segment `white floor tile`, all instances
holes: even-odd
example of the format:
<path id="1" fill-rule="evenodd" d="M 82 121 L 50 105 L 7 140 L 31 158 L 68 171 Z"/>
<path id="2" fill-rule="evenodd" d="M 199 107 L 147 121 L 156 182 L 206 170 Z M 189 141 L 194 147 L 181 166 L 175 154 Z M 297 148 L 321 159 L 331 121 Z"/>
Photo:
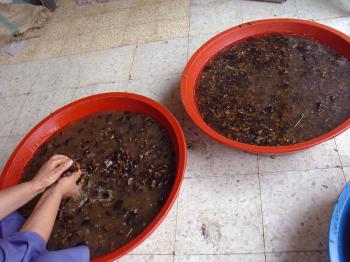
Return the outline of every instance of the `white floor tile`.
<path id="1" fill-rule="evenodd" d="M 31 89 L 31 92 L 39 92 L 53 90 L 58 90 L 70 88 L 74 88 L 78 86 L 80 82 L 81 70 L 81 66 L 80 62 L 79 57 L 75 56 L 62 57 L 64 58 L 53 59 L 36 62 L 36 64 L 39 68 L 39 74 L 38 74 L 34 84 Z"/>
<path id="2" fill-rule="evenodd" d="M 145 96 L 150 98 L 162 104 L 166 107 L 181 121 L 185 112 L 182 105 L 179 92 L 181 74 L 176 74 L 174 75 L 162 76 L 158 76 L 147 78 L 127 80 L 121 81 L 117 81 L 113 83 L 104 83 L 77 88 L 74 95 L 74 99 L 76 99 L 100 93 L 111 92 L 126 92 L 133 93 Z"/>
<path id="3" fill-rule="evenodd" d="M 336 151 L 336 146 L 333 139 L 328 141 L 314 147 L 307 149 L 303 151 L 284 155 L 274 156 L 258 156 L 259 164 L 259 168 L 260 172 L 274 172 L 296 170 L 305 170 L 319 168 L 325 168 L 341 166 L 340 165 L 338 154 Z"/>
<path id="4" fill-rule="evenodd" d="M 150 77 L 146 78 L 134 79 L 130 79 L 128 87 L 135 92 L 138 92 L 138 94 L 148 96 L 153 99 L 161 102 L 165 102 L 169 97 L 174 90 L 179 92 L 180 86 L 181 74 L 170 74 L 172 75 L 158 76 Z"/>
<path id="5" fill-rule="evenodd" d="M 22 138 L 22 136 L 9 136 L 4 138 L 6 138 L 7 139 L 2 139 L 5 137 L 1 137 L 0 140 L 1 155 L 0 168 L 0 174 L 8 159 L 12 153 L 15 148 L 18 144 Z"/>
<path id="6" fill-rule="evenodd" d="M 0 164 L 0 175 L 7 158 L 5 151 L 6 149 L 5 145 L 6 147 L 6 142 L 8 138 L 8 136 L 0 136 L 0 161 L 1 159 Z"/>
<path id="7" fill-rule="evenodd" d="M 123 80 L 128 80 L 135 50 L 135 46 L 126 46 L 120 48 L 110 49 L 82 55 L 81 54 L 79 58 L 81 62 L 80 75 L 80 86 L 84 86 L 93 84 L 110 82 L 114 81 Z"/>
<path id="8" fill-rule="evenodd" d="M 337 137 L 335 139 L 337 146 L 339 155 L 343 166 L 350 166 L 350 130 L 347 130 L 347 131 L 343 133 Z"/>
<path id="9" fill-rule="evenodd" d="M 259 191 L 259 183 L 257 175 L 245 176 L 236 176 L 215 178 L 188 178 L 184 180 L 178 202 L 178 207 L 177 226 L 175 252 L 178 255 L 197 254 L 226 254 L 239 253 L 264 252 L 261 218 L 261 211 Z"/>
<path id="10" fill-rule="evenodd" d="M 146 96 L 162 104 L 170 110 L 180 122 L 182 120 L 185 113 L 181 100 L 180 95 L 180 86 L 181 74 L 171 74 L 173 75 L 161 76 L 157 76 L 146 78 L 138 79 L 134 79 L 130 80 L 128 86 L 128 90 L 135 93 Z"/>
<path id="11" fill-rule="evenodd" d="M 350 4 L 348 0 L 339 0 L 335 1 L 323 0 L 296 0 L 296 6 L 298 13 L 298 17 L 302 19 L 311 19 L 332 18 L 344 16 L 349 16 L 350 12 Z"/>
<path id="12" fill-rule="evenodd" d="M 25 63 L 21 64 L 0 65 L 0 97 L 4 96 L 19 95 L 24 94 L 30 91 L 35 82 L 40 71 L 36 63 Z"/>
<path id="13" fill-rule="evenodd" d="M 325 250 L 321 252 L 298 252 L 278 253 L 267 253 L 266 256 L 266 262 L 328 262 L 328 254 Z"/>
<path id="14" fill-rule="evenodd" d="M 195 255 L 179 256 L 175 256 L 175 258 L 174 262 L 227 262 L 265 262 L 265 259 L 264 254 L 239 254 L 235 255 Z"/>
<path id="15" fill-rule="evenodd" d="M 74 99 L 77 99 L 101 93 L 112 92 L 129 92 L 128 87 L 128 82 L 129 81 L 126 80 L 122 81 L 117 81 L 113 83 L 104 83 L 98 84 L 82 87 L 76 89 L 74 95 Z"/>
<path id="16" fill-rule="evenodd" d="M 295 0 L 289 0 L 285 2 L 281 3 L 261 2 L 254 1 L 250 0 L 241 0 L 242 6 L 242 10 L 243 22 L 245 22 L 262 19 L 281 18 L 295 18 L 297 15 L 297 11 L 296 7 Z"/>
<path id="17" fill-rule="evenodd" d="M 174 254 L 176 227 L 177 203 L 176 201 L 166 217 L 157 229 L 153 232 L 151 236 L 147 238 L 144 242 L 130 253 L 131 254 Z"/>
<path id="18" fill-rule="evenodd" d="M 241 1 L 237 0 L 225 0 L 223 1 L 214 1 L 206 2 L 202 4 L 194 5 L 191 7 L 190 28 L 190 35 L 196 35 L 220 32 L 224 30 L 239 24 L 242 23 Z"/>
<path id="19" fill-rule="evenodd" d="M 143 78 L 173 74 L 180 74 L 183 70 L 187 60 L 187 56 L 188 38 L 179 38 L 170 40 L 151 43 L 143 44 L 138 46 L 134 60 L 131 76 L 132 76 L 132 79 Z"/>
<path id="20" fill-rule="evenodd" d="M 20 95 L 22 96 L 18 96 L 4 97 L 0 99 L 0 136 L 5 136 L 9 135 L 14 125 L 16 119 L 22 107 L 28 96 L 29 95 Z"/>
<path id="21" fill-rule="evenodd" d="M 350 17 L 342 17 L 338 18 L 328 19 L 322 19 L 316 21 L 318 22 L 334 28 L 348 35 L 350 35 Z M 349 14 L 350 16 L 350 11 Z"/>
<path id="22" fill-rule="evenodd" d="M 26 133 L 40 121 L 52 112 L 66 104 L 72 101 L 74 89 L 66 89 L 62 90 L 37 93 L 30 94 L 24 104 L 19 114 L 17 119 L 11 132 L 12 135 L 22 135 Z"/>
<path id="23" fill-rule="evenodd" d="M 191 57 L 195 52 L 198 49 L 206 42 L 216 34 L 214 33 L 210 33 L 212 34 L 203 34 L 194 36 L 190 36 L 189 39 L 188 57 L 188 61 Z"/>
<path id="24" fill-rule="evenodd" d="M 125 256 L 124 256 L 120 259 L 114 261 L 116 262 L 173 262 L 173 256 L 171 255 L 127 255 Z"/>
<path id="25" fill-rule="evenodd" d="M 184 130 L 188 145 L 188 157 L 186 177 L 220 177 L 240 174 L 249 175 L 258 173 L 258 169 L 257 156 L 252 154 L 237 150 L 225 145 L 223 145 L 204 134 L 186 117 L 186 119 L 183 125 Z"/>
<path id="26" fill-rule="evenodd" d="M 315 170 L 303 171 L 283 172 L 276 174 L 262 174 L 260 177 L 261 184 L 262 204 L 264 223 L 265 242 L 266 252 L 301 251 L 322 250 L 326 250 L 328 246 L 328 229 L 330 217 L 338 196 L 344 185 L 344 177 L 340 168 L 335 168 L 331 169 Z"/>
<path id="27" fill-rule="evenodd" d="M 344 167 L 343 169 L 346 180 L 348 183 L 350 180 L 350 167 Z"/>

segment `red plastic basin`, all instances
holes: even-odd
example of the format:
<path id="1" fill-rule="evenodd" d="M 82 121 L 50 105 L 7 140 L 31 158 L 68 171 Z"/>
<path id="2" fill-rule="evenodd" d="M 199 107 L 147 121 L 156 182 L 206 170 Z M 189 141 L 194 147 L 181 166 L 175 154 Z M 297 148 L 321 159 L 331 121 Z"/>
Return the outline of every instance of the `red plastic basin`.
<path id="1" fill-rule="evenodd" d="M 179 191 L 184 175 L 187 156 L 187 150 L 185 138 L 182 130 L 179 124 L 173 115 L 164 107 L 158 103 L 146 97 L 129 93 L 105 93 L 84 98 L 67 105 L 51 114 L 34 127 L 25 137 L 20 143 L 14 151 L 7 162 L 0 178 L 0 190 L 14 185 L 20 182 L 21 177 L 23 170 L 28 162 L 39 147 L 53 134 L 67 125 L 82 118 L 101 112 L 108 111 L 124 111 L 141 112 L 147 114 L 155 119 L 166 129 L 169 134 L 177 156 L 177 171 L 175 180 L 171 191 L 168 198 L 160 211 L 151 223 L 147 226 L 143 232 L 127 244 L 116 250 L 102 257 L 92 260 L 93 261 L 112 261 L 129 252 L 145 240 L 158 226 L 165 217 L 171 208 Z"/>
<path id="2" fill-rule="evenodd" d="M 195 52 L 188 63 L 184 71 L 181 82 L 181 95 L 183 104 L 188 114 L 194 123 L 205 133 L 216 140 L 231 147 L 258 154 L 279 154 L 292 152 L 308 148 L 328 140 L 338 135 L 350 127 L 350 118 L 336 128 L 321 136 L 304 142 L 285 146 L 258 146 L 234 141 L 222 135 L 207 125 L 202 118 L 197 106 L 195 99 L 195 91 L 197 79 L 200 77 L 202 69 L 217 53 L 226 48 L 239 43 L 248 38 L 274 33 L 294 35 L 298 35 L 314 39 L 336 50 L 350 61 L 350 37 L 330 27 L 313 22 L 295 19 L 270 19 L 251 22 L 240 25 L 227 30 L 217 35 L 208 41 Z"/>

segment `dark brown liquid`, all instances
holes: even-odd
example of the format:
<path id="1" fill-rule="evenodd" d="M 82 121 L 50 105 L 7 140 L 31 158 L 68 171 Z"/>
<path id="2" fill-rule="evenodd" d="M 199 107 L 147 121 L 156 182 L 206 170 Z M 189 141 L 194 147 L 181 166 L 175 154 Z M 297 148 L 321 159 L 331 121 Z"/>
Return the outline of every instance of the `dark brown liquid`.
<path id="1" fill-rule="evenodd" d="M 54 154 L 61 154 L 66 155 L 75 160 L 80 166 L 83 173 L 83 194 L 77 199 L 65 199 L 61 204 L 60 208 L 48 246 L 49 250 L 54 250 L 82 244 L 88 244 L 92 258 L 100 256 L 120 247 L 134 238 L 151 222 L 164 203 L 172 186 L 176 168 L 176 159 L 172 144 L 165 129 L 151 118 L 139 113 L 115 112 L 100 114 L 75 122 L 50 138 L 37 152 L 25 169 L 23 181 L 31 179 L 42 165 Z M 37 198 L 20 210 L 26 218 L 30 214 L 37 200 Z"/>
<path id="2" fill-rule="evenodd" d="M 196 91 L 197 105 L 205 122 L 214 129 L 226 137 L 240 142 L 257 145 L 268 145 L 272 146 L 293 144 L 317 137 L 333 129 L 350 117 L 350 62 L 334 50 L 313 40 L 295 36 L 270 35 L 257 38 L 249 39 L 220 53 L 204 67 Z"/>

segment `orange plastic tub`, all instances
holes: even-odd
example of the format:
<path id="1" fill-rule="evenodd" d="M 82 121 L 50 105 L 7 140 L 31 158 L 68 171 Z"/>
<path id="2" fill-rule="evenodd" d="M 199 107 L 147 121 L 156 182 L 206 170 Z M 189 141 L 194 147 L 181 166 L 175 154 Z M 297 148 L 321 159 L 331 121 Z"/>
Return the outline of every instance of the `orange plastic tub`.
<path id="1" fill-rule="evenodd" d="M 139 112 L 147 114 L 159 122 L 168 132 L 175 150 L 177 157 L 177 170 L 175 180 L 171 191 L 163 207 L 151 223 L 147 226 L 143 232 L 127 244 L 116 250 L 102 257 L 92 260 L 95 261 L 112 261 L 129 252 L 145 240 L 158 226 L 168 213 L 174 202 L 179 191 L 184 175 L 187 156 L 187 148 L 184 135 L 180 125 L 173 115 L 164 107 L 158 103 L 148 98 L 139 95 L 127 93 L 105 93 L 84 98 L 67 105 L 56 111 L 43 120 L 32 129 L 19 144 L 12 154 L 7 162 L 0 178 L 0 190 L 14 185 L 20 182 L 21 177 L 23 170 L 38 148 L 53 134 L 67 125 L 82 118 L 101 112 L 110 111 L 124 111 Z"/>
<path id="2" fill-rule="evenodd" d="M 197 106 L 195 99 L 195 91 L 197 79 L 200 77 L 202 69 L 207 63 L 211 59 L 220 51 L 243 41 L 248 38 L 260 36 L 275 33 L 293 35 L 298 35 L 310 38 L 329 46 L 337 51 L 350 60 L 350 37 L 332 28 L 314 22 L 294 19 L 270 19 L 251 22 L 236 26 L 217 35 L 208 41 L 196 51 L 188 63 L 184 71 L 181 82 L 181 95 L 183 104 L 188 114 L 194 123 L 205 133 L 216 140 L 231 147 L 258 154 L 277 154 L 288 153 L 308 148 L 328 140 L 338 135 L 350 127 L 350 118 L 340 125 L 331 131 L 321 136 L 305 142 L 284 146 L 258 146 L 237 142 L 226 137 L 217 132 L 206 124 L 202 118 Z"/>

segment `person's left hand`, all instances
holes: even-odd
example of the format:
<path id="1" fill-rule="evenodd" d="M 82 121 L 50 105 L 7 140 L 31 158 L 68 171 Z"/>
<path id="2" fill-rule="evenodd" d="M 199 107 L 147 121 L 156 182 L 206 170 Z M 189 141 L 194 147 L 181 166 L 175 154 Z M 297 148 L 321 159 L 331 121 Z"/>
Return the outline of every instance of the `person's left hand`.
<path id="1" fill-rule="evenodd" d="M 54 188 L 62 197 L 74 197 L 79 195 L 81 187 L 81 184 L 77 184 L 77 182 L 81 176 L 82 174 L 81 170 L 77 170 L 79 171 L 74 172 L 68 176 L 61 178 L 57 183 Z"/>
<path id="2" fill-rule="evenodd" d="M 50 186 L 58 180 L 62 174 L 63 173 L 70 168 L 73 163 L 73 160 L 72 160 L 66 156 L 62 155 L 53 155 L 39 170 L 37 174 L 31 181 L 35 188 L 40 192 L 44 191 L 46 188 Z"/>

